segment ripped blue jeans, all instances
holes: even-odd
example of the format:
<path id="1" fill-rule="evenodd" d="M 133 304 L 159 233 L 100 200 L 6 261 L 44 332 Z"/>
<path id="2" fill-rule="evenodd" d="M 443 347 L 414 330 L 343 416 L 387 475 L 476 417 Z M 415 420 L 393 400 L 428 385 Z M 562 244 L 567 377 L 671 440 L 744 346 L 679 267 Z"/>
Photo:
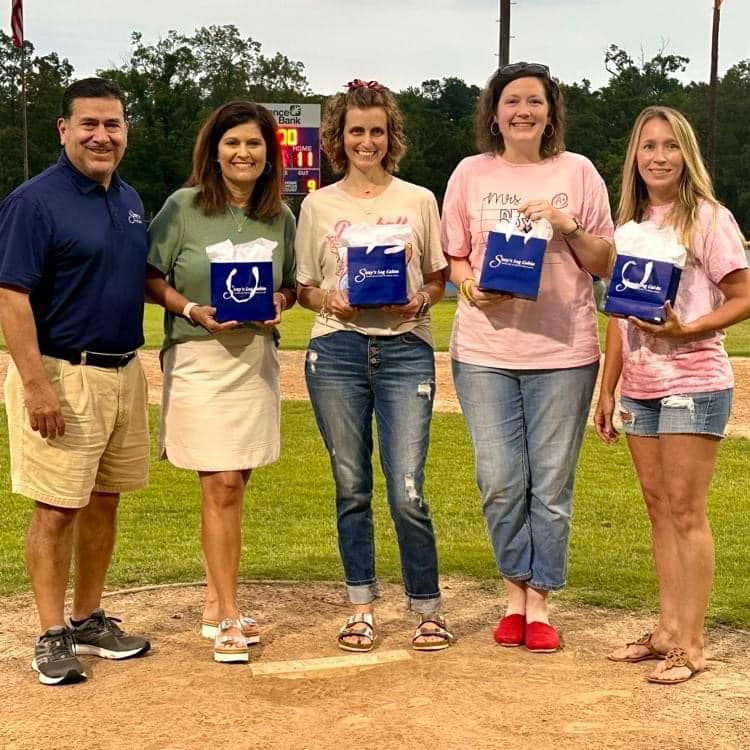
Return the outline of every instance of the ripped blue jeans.
<path id="1" fill-rule="evenodd" d="M 329 454 L 335 484 L 338 542 L 350 601 L 354 604 L 367 604 L 377 597 L 372 509 L 373 476 L 372 457 L 373 448 L 372 417 L 376 419 L 381 464 L 385 478 L 390 513 L 394 523 L 400 554 L 402 574 L 409 608 L 422 614 L 440 610 L 440 596 L 435 538 L 428 505 L 424 495 L 424 470 L 428 447 L 435 385 L 434 357 L 432 348 L 415 334 L 407 333 L 391 336 L 368 336 L 352 331 L 338 331 L 311 340 L 305 364 L 305 377 L 318 426 Z"/>

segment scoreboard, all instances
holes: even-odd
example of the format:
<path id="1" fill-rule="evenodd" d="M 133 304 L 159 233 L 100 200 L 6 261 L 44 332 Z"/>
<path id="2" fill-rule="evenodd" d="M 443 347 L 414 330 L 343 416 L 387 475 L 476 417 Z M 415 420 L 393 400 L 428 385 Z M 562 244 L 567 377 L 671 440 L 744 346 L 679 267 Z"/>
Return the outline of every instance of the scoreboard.
<path id="1" fill-rule="evenodd" d="M 320 187 L 320 104 L 271 104 L 267 103 L 262 105 L 271 111 L 278 123 L 278 138 L 281 146 L 284 169 L 283 194 L 288 195 L 306 195 Z"/>

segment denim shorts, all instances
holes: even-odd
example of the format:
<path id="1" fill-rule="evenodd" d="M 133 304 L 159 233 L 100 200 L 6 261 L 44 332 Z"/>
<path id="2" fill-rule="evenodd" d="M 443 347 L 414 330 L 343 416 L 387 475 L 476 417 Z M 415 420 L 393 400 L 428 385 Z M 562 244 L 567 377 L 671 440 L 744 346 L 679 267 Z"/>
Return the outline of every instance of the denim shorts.
<path id="1" fill-rule="evenodd" d="M 620 399 L 620 415 L 625 433 L 637 436 L 651 437 L 663 434 L 698 434 L 724 437 L 726 427 L 731 409 L 733 388 L 716 391 L 670 395 L 662 398 L 648 399 L 634 399 L 624 396 Z"/>

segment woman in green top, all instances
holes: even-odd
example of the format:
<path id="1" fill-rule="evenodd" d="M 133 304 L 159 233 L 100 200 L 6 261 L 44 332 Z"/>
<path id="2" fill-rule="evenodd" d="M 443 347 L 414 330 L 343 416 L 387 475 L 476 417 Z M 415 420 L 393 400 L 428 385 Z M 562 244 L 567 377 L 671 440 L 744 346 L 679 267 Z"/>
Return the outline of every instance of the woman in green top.
<path id="1" fill-rule="evenodd" d="M 295 303 L 294 217 L 281 198 L 283 168 L 275 121 L 268 109 L 250 102 L 236 100 L 216 109 L 202 126 L 194 149 L 192 171 L 187 187 L 172 193 L 151 224 L 146 288 L 150 298 L 165 308 L 165 338 L 161 356 L 164 375 L 160 443 L 161 458 L 198 473 L 202 495 L 201 533 L 208 591 L 203 614 L 202 635 L 214 639 L 214 659 L 221 662 L 248 662 L 248 645 L 259 641 L 258 623 L 240 612 L 237 600 L 243 496 L 252 469 L 275 461 L 279 456 L 280 412 L 279 369 L 274 333 L 284 311 Z M 230 239 L 235 245 L 263 237 L 277 243 L 273 256 L 274 319 L 243 324 L 233 321 L 218 322 L 210 297 L 209 262 L 205 247 Z"/>

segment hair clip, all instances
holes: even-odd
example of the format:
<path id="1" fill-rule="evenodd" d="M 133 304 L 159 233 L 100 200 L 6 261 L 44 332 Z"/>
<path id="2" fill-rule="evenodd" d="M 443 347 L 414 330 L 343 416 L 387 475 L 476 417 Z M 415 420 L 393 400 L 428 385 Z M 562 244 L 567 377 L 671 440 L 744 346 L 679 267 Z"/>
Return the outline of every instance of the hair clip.
<path id="1" fill-rule="evenodd" d="M 356 78 L 347 83 L 348 90 L 352 90 L 362 88 L 366 88 L 381 92 L 385 90 L 385 87 L 376 80 L 366 81 Z"/>

